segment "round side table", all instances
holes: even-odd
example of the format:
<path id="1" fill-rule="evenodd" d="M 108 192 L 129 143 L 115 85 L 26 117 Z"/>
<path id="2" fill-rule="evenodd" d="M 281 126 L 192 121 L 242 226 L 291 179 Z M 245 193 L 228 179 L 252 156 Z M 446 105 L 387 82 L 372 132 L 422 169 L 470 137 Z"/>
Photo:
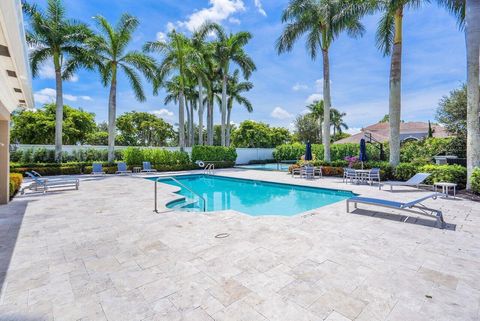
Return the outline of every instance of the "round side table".
<path id="1" fill-rule="evenodd" d="M 457 185 L 456 183 L 442 182 L 436 182 L 438 183 L 434 183 L 434 191 L 437 192 L 437 188 L 440 187 L 442 188 L 442 194 L 444 194 L 447 199 L 449 196 L 449 191 L 451 187 L 453 190 L 453 196 L 455 199 L 456 195 L 456 189 Z"/>

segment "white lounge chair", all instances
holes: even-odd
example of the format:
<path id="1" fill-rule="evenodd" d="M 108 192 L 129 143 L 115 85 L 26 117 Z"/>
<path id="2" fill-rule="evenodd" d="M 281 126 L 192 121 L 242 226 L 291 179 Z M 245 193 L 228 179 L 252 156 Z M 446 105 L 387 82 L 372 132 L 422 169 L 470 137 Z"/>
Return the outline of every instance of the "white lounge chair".
<path id="1" fill-rule="evenodd" d="M 130 170 L 128 170 L 128 168 L 125 162 L 119 162 L 117 165 L 117 170 L 116 174 L 128 174 L 133 172 Z"/>
<path id="2" fill-rule="evenodd" d="M 79 179 L 75 178 L 57 178 L 53 179 L 38 177 L 33 174 L 29 172 L 25 173 L 34 181 L 27 186 L 22 188 L 20 192 L 23 196 L 25 189 L 36 190 L 34 191 L 42 190 L 45 194 L 50 188 L 69 187 L 74 187 L 77 191 L 79 188 Z"/>
<path id="3" fill-rule="evenodd" d="M 416 187 L 418 188 L 425 180 L 427 178 L 432 174 L 428 173 L 418 173 L 406 181 L 388 181 L 384 182 L 381 184 L 379 184 L 379 189 L 381 189 L 383 185 L 390 185 L 390 190 L 393 191 L 393 186 L 409 186 Z"/>
<path id="4" fill-rule="evenodd" d="M 434 199 L 443 194 L 436 193 L 405 203 L 375 198 L 359 197 L 354 197 L 346 200 L 347 213 L 351 212 L 350 211 L 350 203 L 354 203 L 354 208 L 357 209 L 358 208 L 357 204 L 363 204 L 372 205 L 394 209 L 398 210 L 405 211 L 416 214 L 424 215 L 436 218 L 436 226 L 439 228 L 444 228 L 445 224 L 442 212 L 438 210 L 425 207 L 422 203 L 424 201 L 432 198 Z M 414 211 L 413 209 L 418 209 L 418 211 Z"/>
<path id="5" fill-rule="evenodd" d="M 150 173 L 151 172 L 156 172 L 157 170 L 152 168 L 151 163 L 146 161 L 144 162 L 143 163 L 143 167 L 142 172 Z"/>
<path id="6" fill-rule="evenodd" d="M 92 175 L 104 175 L 106 174 L 103 170 L 102 164 L 100 163 L 93 163 L 92 166 Z"/>

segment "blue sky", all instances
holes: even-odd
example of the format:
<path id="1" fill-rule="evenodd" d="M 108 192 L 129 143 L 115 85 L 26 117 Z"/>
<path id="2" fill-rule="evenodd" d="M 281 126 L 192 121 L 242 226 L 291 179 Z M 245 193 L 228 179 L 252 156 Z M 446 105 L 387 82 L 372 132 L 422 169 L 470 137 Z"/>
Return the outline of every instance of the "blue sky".
<path id="1" fill-rule="evenodd" d="M 322 96 L 322 60 L 311 61 L 305 51 L 303 41 L 299 42 L 291 53 L 277 55 L 273 44 L 283 29 L 279 16 L 289 1 L 267 0 L 132 0 L 113 1 L 109 0 L 65 1 L 69 16 L 93 25 L 92 16 L 100 13 L 113 23 L 125 12 L 135 15 L 140 21 L 140 26 L 135 34 L 132 48 L 140 49 L 144 42 L 160 38 L 171 28 L 188 33 L 206 19 L 215 20 L 231 31 L 248 30 L 254 35 L 246 49 L 257 65 L 257 70 L 250 79 L 254 84 L 254 88 L 247 95 L 254 105 L 254 112 L 250 114 L 241 106 L 235 106 L 231 121 L 238 123 L 248 118 L 290 128 L 295 116 L 304 111 L 308 102 Z M 461 85 L 465 80 L 465 54 L 464 35 L 459 30 L 454 17 L 433 3 L 416 10 L 405 12 L 404 18 L 403 93 L 402 120 L 433 120 L 438 101 L 451 90 Z M 361 39 L 353 39 L 344 34 L 334 42 L 330 50 L 332 99 L 334 107 L 347 113 L 345 120 L 353 132 L 364 126 L 377 122 L 388 112 L 388 92 L 389 58 L 383 56 L 375 47 L 375 31 L 379 16 L 369 16 L 362 19 L 367 31 Z M 106 121 L 108 89 L 102 86 L 96 73 L 80 70 L 73 79 L 64 85 L 65 103 L 95 113 L 97 121 Z M 149 94 L 146 102 L 141 103 L 136 101 L 125 79 L 121 78 L 119 84 L 117 115 L 131 110 L 152 112 L 172 123 L 177 119 L 177 105 L 163 105 L 164 91 L 157 96 L 151 95 L 151 86 L 144 84 Z M 46 64 L 33 82 L 37 107 L 54 99 L 53 71 L 50 64 Z M 44 7 L 45 0 L 32 1 Z M 219 121 L 218 111 L 215 121 Z"/>

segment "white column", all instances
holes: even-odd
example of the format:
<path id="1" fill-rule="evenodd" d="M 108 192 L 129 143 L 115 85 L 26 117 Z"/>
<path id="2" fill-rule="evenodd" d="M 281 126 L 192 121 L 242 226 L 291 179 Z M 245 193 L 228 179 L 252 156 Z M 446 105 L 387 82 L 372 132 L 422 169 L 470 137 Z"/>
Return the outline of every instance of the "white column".
<path id="1" fill-rule="evenodd" d="M 0 118 L 0 204 L 7 204 L 9 200 L 9 139 L 10 141 L 9 132 L 9 120 L 5 120 Z"/>

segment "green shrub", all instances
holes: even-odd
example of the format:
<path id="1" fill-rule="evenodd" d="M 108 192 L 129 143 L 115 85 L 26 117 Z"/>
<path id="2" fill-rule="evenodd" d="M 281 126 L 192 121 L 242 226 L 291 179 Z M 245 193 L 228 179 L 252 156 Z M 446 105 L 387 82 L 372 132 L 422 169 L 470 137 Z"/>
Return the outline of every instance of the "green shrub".
<path id="1" fill-rule="evenodd" d="M 169 151 L 164 149 L 156 148 L 149 148 L 127 147 L 123 152 L 123 157 L 126 163 L 131 166 L 141 166 L 143 161 L 147 161 L 151 162 L 152 166 L 156 168 L 167 165 L 169 166 L 174 165 L 182 165 L 186 166 L 190 164 L 190 159 L 188 153 L 184 152 L 176 151 Z"/>
<path id="2" fill-rule="evenodd" d="M 23 175 L 22 175 L 18 173 L 11 173 L 9 177 L 9 195 L 11 199 L 19 189 L 23 181 Z"/>
<path id="3" fill-rule="evenodd" d="M 475 194 L 480 194 L 480 167 L 478 167 L 474 169 L 471 177 L 471 186 L 472 192 L 477 193 Z"/>
<path id="4" fill-rule="evenodd" d="M 237 157 L 236 149 L 233 147 L 211 146 L 193 146 L 191 158 L 192 158 L 192 162 L 200 161 L 224 162 L 235 162 Z"/>
<path id="5" fill-rule="evenodd" d="M 10 154 L 10 161 L 14 162 L 29 163 L 55 163 L 55 152 L 53 149 L 39 148 L 34 149 L 30 148 L 29 149 L 17 150 Z M 108 159 L 108 149 L 80 148 L 82 149 L 77 149 L 69 153 L 65 151 L 62 152 L 62 162 L 91 162 L 95 161 L 106 162 Z M 121 160 L 123 154 L 121 150 L 115 150 L 115 160 Z"/>
<path id="6" fill-rule="evenodd" d="M 452 138 L 428 138 L 423 140 L 417 141 L 409 141 L 402 144 L 400 152 L 401 154 L 401 162 L 411 162 L 417 159 L 425 159 L 429 162 L 431 162 L 433 157 L 440 154 L 451 153 L 458 154 L 460 152 L 457 142 Z M 457 155 L 460 157 L 463 155 Z"/>
<path id="7" fill-rule="evenodd" d="M 285 144 L 276 147 L 273 154 L 276 160 L 289 160 L 298 159 L 305 154 L 305 144 L 299 143 L 295 143 L 291 144 Z M 359 144 L 351 143 L 347 144 L 332 144 L 330 149 L 331 153 L 331 161 L 343 161 L 346 156 L 359 156 Z M 376 161 L 380 160 L 380 150 L 375 145 L 367 144 L 367 155 L 369 160 Z M 315 157 L 316 160 L 324 160 L 324 149 L 322 144 L 312 144 L 312 153 Z"/>
<path id="8" fill-rule="evenodd" d="M 449 182 L 458 184 L 459 189 L 465 188 L 466 184 L 467 174 L 467 170 L 465 167 L 458 165 L 425 165 L 420 168 L 420 172 L 431 173 L 431 174 L 426 181 L 427 184 L 432 184 L 438 182 Z"/>
<path id="9" fill-rule="evenodd" d="M 395 169 L 395 179 L 403 181 L 407 180 L 419 172 L 419 166 L 415 164 L 407 163 L 400 163 Z"/>
<path id="10" fill-rule="evenodd" d="M 286 144 L 280 145 L 276 147 L 273 153 L 273 156 L 277 161 L 282 160 L 298 160 L 305 152 L 305 145 L 300 143 L 295 143 L 291 144 Z"/>

